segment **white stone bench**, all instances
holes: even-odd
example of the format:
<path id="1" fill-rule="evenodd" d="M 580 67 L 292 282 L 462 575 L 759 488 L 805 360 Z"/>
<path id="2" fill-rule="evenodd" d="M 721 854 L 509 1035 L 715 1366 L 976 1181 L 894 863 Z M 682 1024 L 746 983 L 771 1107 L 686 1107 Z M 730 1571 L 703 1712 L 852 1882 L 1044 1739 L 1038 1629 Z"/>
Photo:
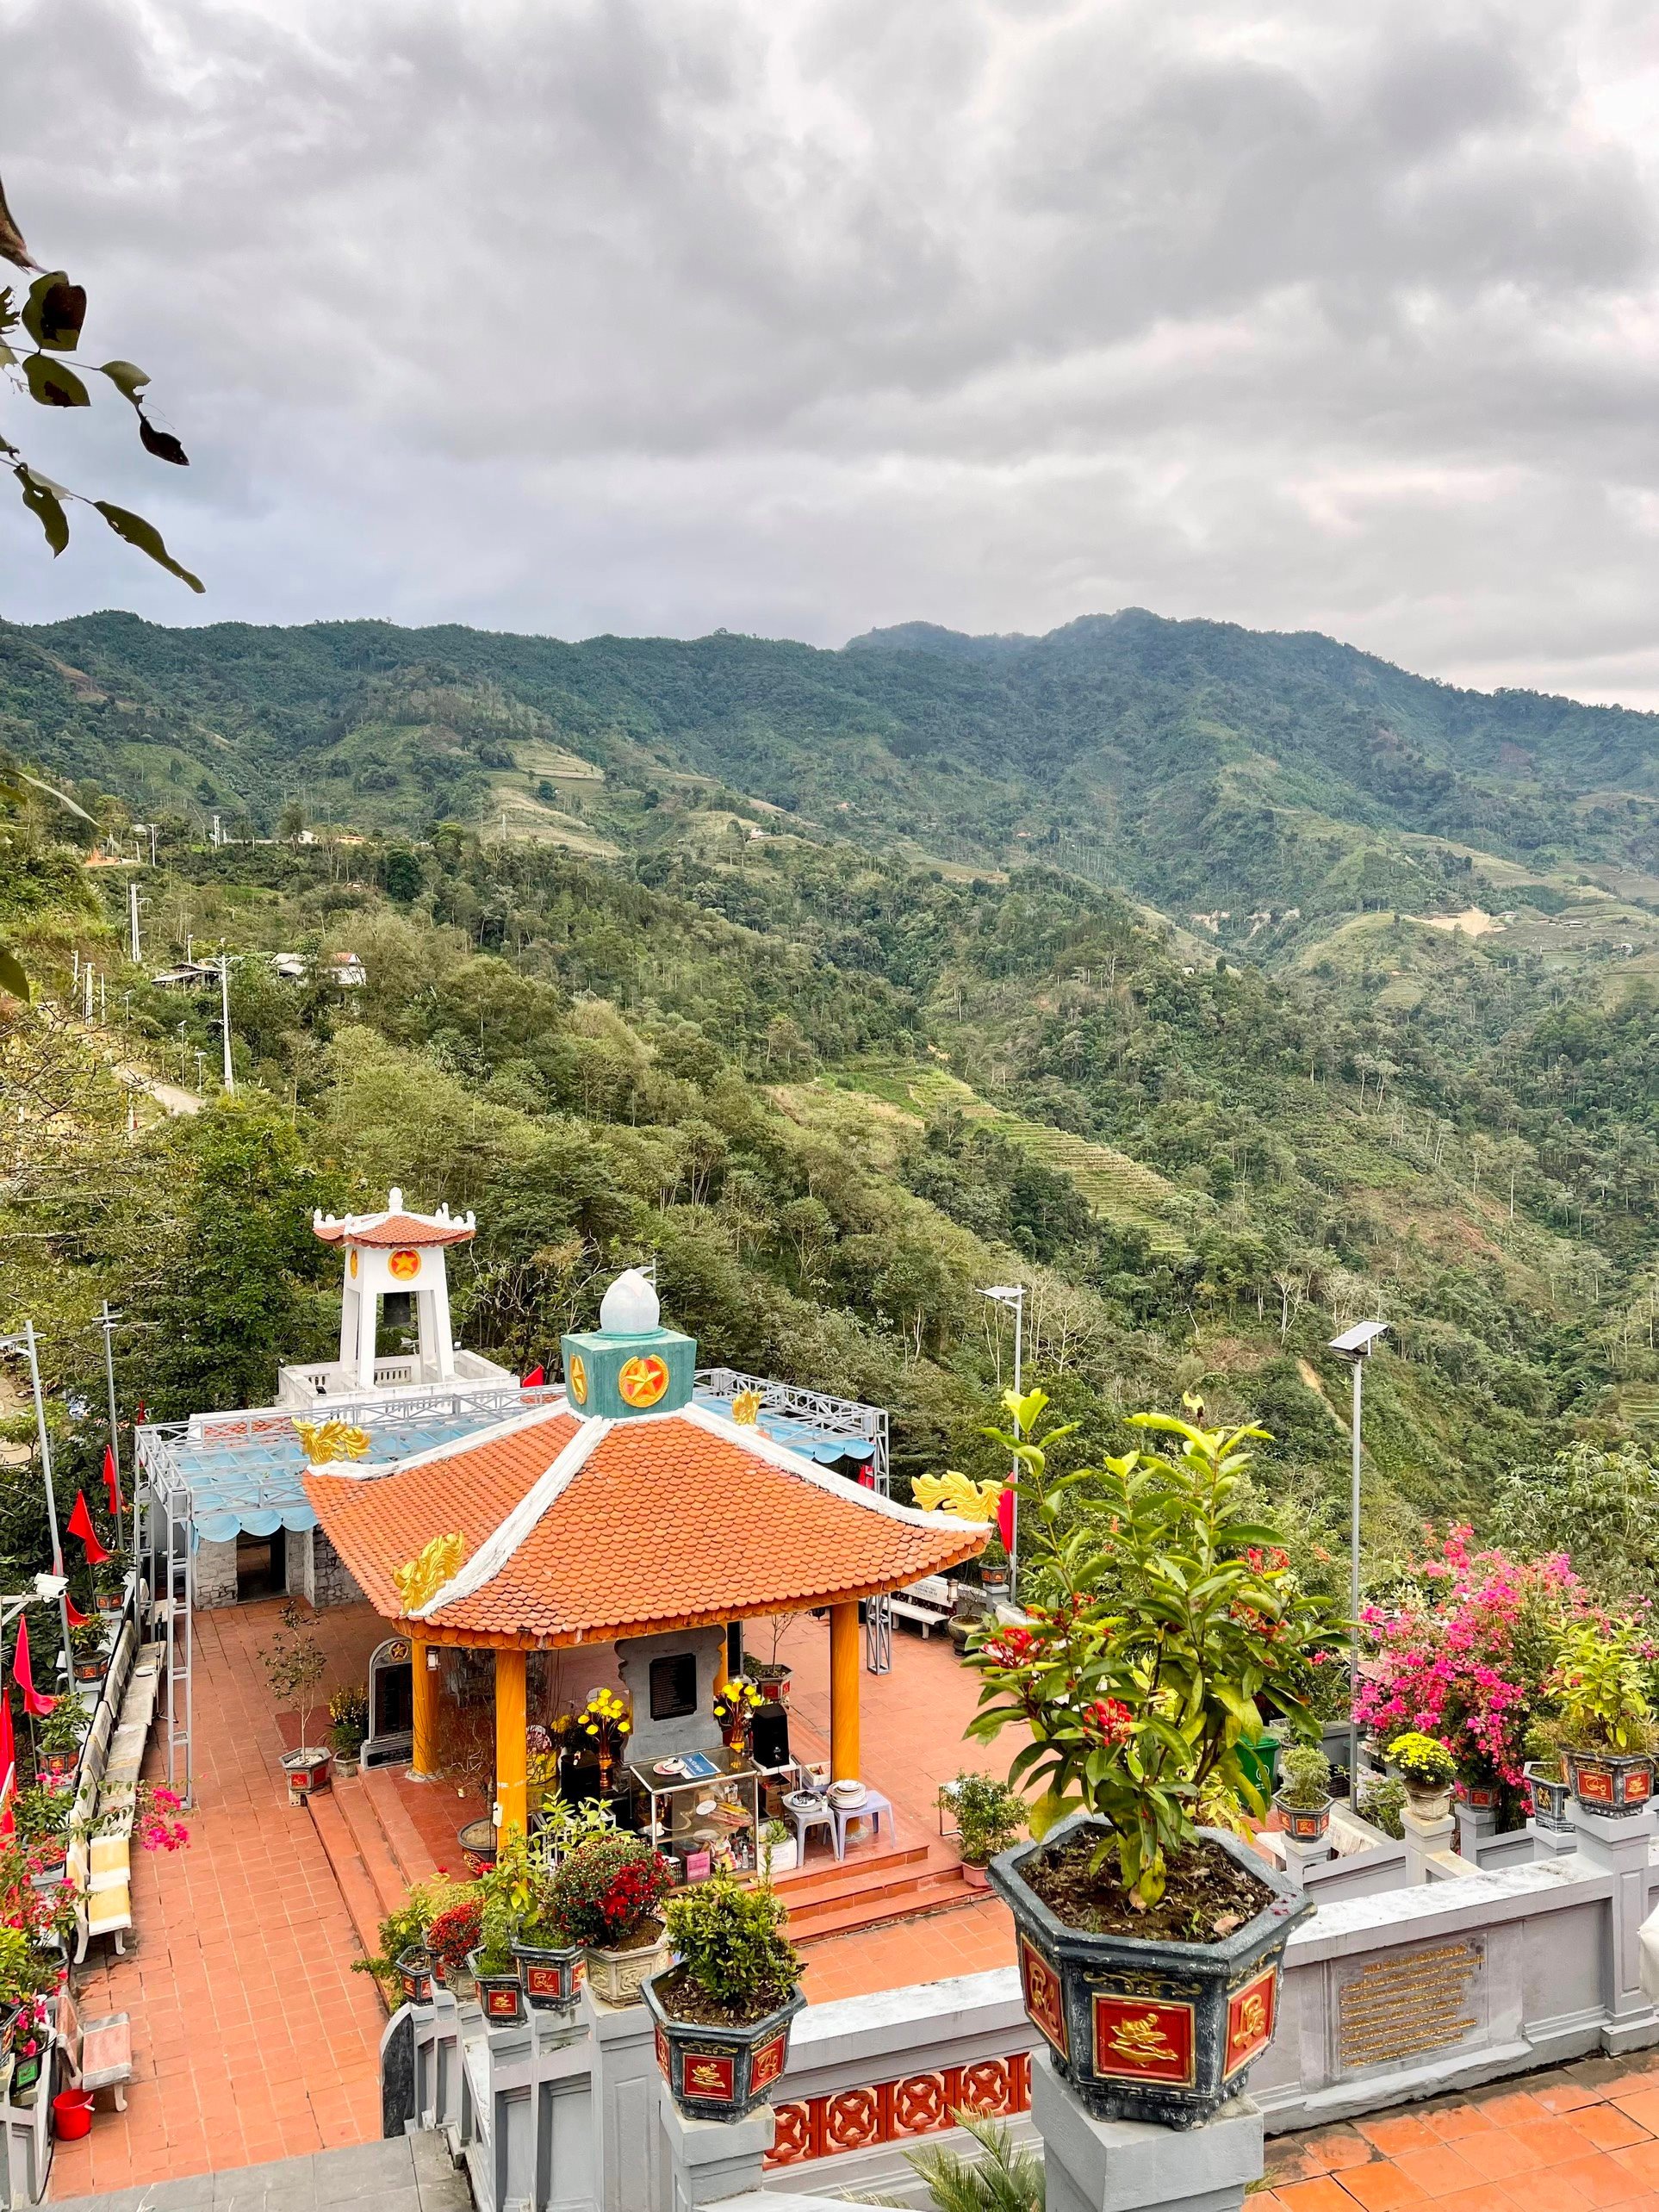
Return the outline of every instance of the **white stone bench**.
<path id="1" fill-rule="evenodd" d="M 955 1609 L 955 1586 L 945 1576 L 929 1576 L 892 1594 L 889 1601 L 893 1617 L 915 1622 L 925 1640 L 935 1627 L 948 1626 Z"/>

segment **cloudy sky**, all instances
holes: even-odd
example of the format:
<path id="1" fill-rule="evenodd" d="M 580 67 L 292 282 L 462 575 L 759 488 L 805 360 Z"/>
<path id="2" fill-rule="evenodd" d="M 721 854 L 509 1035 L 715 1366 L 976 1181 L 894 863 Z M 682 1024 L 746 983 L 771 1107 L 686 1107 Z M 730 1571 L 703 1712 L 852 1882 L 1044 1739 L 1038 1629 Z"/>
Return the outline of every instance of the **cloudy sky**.
<path id="1" fill-rule="evenodd" d="M 1659 705 L 1659 16 L 1647 0 L 0 0 L 0 175 L 36 256 L 89 285 L 90 357 L 139 360 L 195 465 L 176 472 L 144 457 L 113 393 L 89 417 L 0 401 L 6 432 L 69 484 L 143 508 L 209 587 L 197 600 L 78 513 L 74 543 L 56 564 L 22 510 L 0 503 L 0 613 L 28 620 L 119 605 L 164 621 L 376 615 L 559 633 L 752 631 L 824 643 L 904 618 L 1028 631 L 1123 605 L 1335 633 L 1431 674 Z"/>

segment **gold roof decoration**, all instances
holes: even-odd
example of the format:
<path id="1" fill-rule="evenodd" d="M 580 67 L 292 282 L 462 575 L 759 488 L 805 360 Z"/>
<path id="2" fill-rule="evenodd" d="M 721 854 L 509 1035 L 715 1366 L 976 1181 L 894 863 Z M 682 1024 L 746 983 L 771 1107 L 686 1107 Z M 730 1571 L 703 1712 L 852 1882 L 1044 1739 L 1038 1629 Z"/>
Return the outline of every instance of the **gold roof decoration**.
<path id="1" fill-rule="evenodd" d="M 998 1500 L 1006 1485 L 1003 1481 L 976 1482 L 958 1470 L 948 1470 L 941 1476 L 921 1476 L 913 1483 L 914 1503 L 923 1510 L 942 1512 L 970 1522 L 995 1523 Z"/>
<path id="2" fill-rule="evenodd" d="M 318 1466 L 339 1459 L 359 1460 L 370 1450 L 370 1438 L 364 1429 L 334 1417 L 315 1423 L 297 1417 L 292 1421 L 310 1465 Z"/>
<path id="3" fill-rule="evenodd" d="M 454 1578 L 462 1563 L 465 1550 L 463 1537 L 457 1532 L 432 1538 L 413 1560 L 391 1573 L 405 1614 L 413 1614 Z"/>
<path id="4" fill-rule="evenodd" d="M 762 1392 L 752 1387 L 737 1391 L 732 1401 L 731 1416 L 734 1422 L 742 1426 L 756 1425 L 762 1401 Z"/>

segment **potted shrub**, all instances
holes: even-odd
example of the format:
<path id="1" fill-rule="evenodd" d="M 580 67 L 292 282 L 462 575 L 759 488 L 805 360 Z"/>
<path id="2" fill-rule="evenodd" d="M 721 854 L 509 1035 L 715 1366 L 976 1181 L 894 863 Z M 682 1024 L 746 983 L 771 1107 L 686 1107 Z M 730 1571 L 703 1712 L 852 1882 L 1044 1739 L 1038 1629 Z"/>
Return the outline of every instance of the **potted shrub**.
<path id="1" fill-rule="evenodd" d="M 773 1817 L 764 1821 L 760 1834 L 761 1873 L 768 1882 L 776 1875 L 794 1870 L 798 1863 L 798 1841 L 792 1830 L 780 1817 Z"/>
<path id="2" fill-rule="evenodd" d="M 1403 1784 L 1410 1811 L 1421 1821 L 1433 1822 L 1445 1818 L 1450 1810 L 1451 1793 L 1457 1765 L 1448 1747 L 1422 1731 L 1409 1731 L 1395 1738 L 1386 1750 L 1387 1762 Z"/>
<path id="3" fill-rule="evenodd" d="M 661 1854 L 637 1836 L 619 1832 L 587 1840 L 565 1857 L 552 1879 L 550 1909 L 569 1941 L 585 1945 L 590 1987 L 605 2002 L 619 2006 L 638 2003 L 642 1982 L 662 1969 L 667 1956 L 667 1938 L 659 1911 L 672 1884 L 669 1870 Z"/>
<path id="4" fill-rule="evenodd" d="M 90 1684 L 102 1681 L 108 1662 L 104 1626 L 100 1619 L 95 1619 L 71 1625 L 69 1634 L 75 1681 Z"/>
<path id="5" fill-rule="evenodd" d="M 53 1789 L 39 1782 L 17 1793 L 12 1803 L 16 1835 L 36 1868 L 33 1878 L 37 1884 L 51 1883 L 63 1879 L 71 1818 L 72 1799 L 67 1792 Z"/>
<path id="6" fill-rule="evenodd" d="M 789 1663 L 782 1661 L 780 1656 L 782 1638 L 792 1625 L 800 1617 L 798 1611 L 769 1617 L 767 1623 L 771 1649 L 768 1656 L 762 1657 L 749 1650 L 746 1638 L 743 1656 L 743 1673 L 757 1688 L 764 1702 L 786 1706 L 792 1671 Z"/>
<path id="7" fill-rule="evenodd" d="M 79 1760 L 81 1747 L 88 1719 L 85 1710 L 74 1696 L 58 1699 L 52 1712 L 35 1724 L 35 1739 L 40 1770 L 54 1783 L 60 1785 L 72 1778 Z"/>
<path id="8" fill-rule="evenodd" d="M 475 1981 L 470 1962 L 471 1955 L 481 1945 L 482 1897 L 476 1885 L 455 1885 L 451 1900 L 434 1913 L 426 1933 L 426 1944 L 439 1978 L 458 2001 L 475 1995 Z"/>
<path id="9" fill-rule="evenodd" d="M 353 1961 L 353 1971 L 373 1973 L 388 1992 L 395 1991 L 401 2000 L 414 2003 L 431 2003 L 437 1964 L 428 1943 L 428 1935 L 436 1906 L 432 1888 L 419 1885 L 411 1890 L 404 1903 L 378 1923 L 378 1950 L 374 1956 Z"/>
<path id="10" fill-rule="evenodd" d="M 1405 1784 L 1396 1775 L 1375 1775 L 1361 1786 L 1357 1810 L 1361 1818 L 1395 1841 L 1402 1840 L 1404 1834 L 1402 1815 L 1406 1802 Z"/>
<path id="11" fill-rule="evenodd" d="M 1635 1620 L 1628 1619 L 1575 1624 L 1564 1638 L 1553 1682 L 1562 1705 L 1561 1726 L 1564 1758 L 1574 1797 L 1588 1811 L 1620 1816 L 1641 1811 L 1653 1795 L 1655 1722 L 1643 1678 L 1644 1635 Z"/>
<path id="12" fill-rule="evenodd" d="M 368 1726 L 368 1699 L 364 1691 L 353 1684 L 338 1688 L 329 1700 L 330 1728 L 328 1732 L 334 1771 L 345 1777 L 358 1772 L 363 1743 Z"/>
<path id="13" fill-rule="evenodd" d="M 261 1656 L 273 1695 L 284 1705 L 291 1700 L 298 1711 L 299 1743 L 281 1762 L 289 1781 L 289 1805 L 302 1805 L 308 1796 L 328 1787 L 331 1755 L 326 1746 L 312 1743 L 311 1721 L 327 1662 L 313 1623 L 292 1600 L 283 1606 L 278 1634 Z"/>
<path id="14" fill-rule="evenodd" d="M 1327 1606 L 1302 1590 L 1270 1531 L 1242 1519 L 1240 1494 L 1255 1428 L 1205 1431 L 1199 1401 L 1185 1401 L 1190 1420 L 1144 1414 L 1133 1425 L 1174 1438 L 1170 1455 L 1138 1451 L 1050 1480 L 1046 1451 L 1071 1426 L 1036 1437 L 1047 1397 L 1005 1394 L 1015 1432 L 992 1433 L 1017 1459 L 1020 1521 L 1037 1581 L 1051 1596 L 1020 1625 L 982 1629 L 969 1650 L 985 1682 L 970 1734 L 986 1741 L 1010 1724 L 1031 1731 L 1010 1774 L 1045 1786 L 1032 1814 L 1033 1838 L 991 1861 L 990 1881 L 1014 1912 L 1025 2007 L 1084 2105 L 1097 2116 L 1191 2127 L 1240 2091 L 1275 2031 L 1280 1963 L 1290 1930 L 1313 1908 L 1293 1882 L 1228 1830 L 1196 1824 L 1198 1800 L 1266 1805 L 1238 1760 L 1239 1741 L 1264 1732 L 1257 1692 L 1269 1687 L 1286 1716 L 1308 1725 L 1293 1683 L 1333 1634 Z M 1079 1489 L 1090 1509 L 1081 1528 L 1060 1516 Z"/>
<path id="15" fill-rule="evenodd" d="M 127 1567 L 126 1554 L 117 1549 L 111 1551 L 91 1569 L 96 1609 L 102 1614 L 119 1613 L 124 1604 Z"/>
<path id="16" fill-rule="evenodd" d="M 1281 1816 L 1283 1831 L 1295 1842 L 1311 1842 L 1321 1841 L 1328 1831 L 1333 1801 L 1328 1790 L 1332 1764 L 1318 1743 L 1297 1742 L 1283 1749 L 1278 1763 L 1283 1780 L 1272 1800 Z"/>
<path id="17" fill-rule="evenodd" d="M 940 1790 L 937 1801 L 941 1810 L 954 1816 L 964 1878 L 969 1887 L 985 1889 L 989 1887 L 988 1863 L 1016 1841 L 1026 1822 L 1026 1805 L 1018 1793 L 987 1772 L 965 1769 Z"/>
<path id="18" fill-rule="evenodd" d="M 526 1999 L 532 2010 L 569 2016 L 580 1996 L 586 1972 L 582 1944 L 562 1926 L 555 1898 L 552 1863 L 521 1834 L 511 1834 L 500 1841 L 495 1862 L 483 1880 L 482 1954 L 492 1968 L 504 1953 L 511 1958 Z M 475 1968 L 488 2013 L 487 1973 Z"/>
<path id="19" fill-rule="evenodd" d="M 655 2022 L 657 2060 L 678 2109 L 689 2119 L 736 2120 L 764 2101 L 786 2066 L 791 2022 L 805 2002 L 798 1986 L 800 1960 L 782 1933 L 785 1910 L 767 1885 L 743 1888 L 728 1876 L 717 1875 L 668 1899 L 666 1917 L 674 1964 L 644 1982 L 642 1991 Z"/>
<path id="20" fill-rule="evenodd" d="M 1563 1754 L 1559 1721 L 1539 1718 L 1529 1725 L 1524 1744 L 1528 1755 L 1523 1771 L 1532 1797 L 1533 1817 L 1539 1828 L 1558 1833 L 1571 1832 L 1572 1824 L 1569 1804 L 1573 1793 Z"/>
<path id="21" fill-rule="evenodd" d="M 1010 1570 L 1008 1554 L 997 1538 L 991 1537 L 979 1561 L 981 1587 L 992 1609 L 1007 1600 L 1010 1588 Z"/>

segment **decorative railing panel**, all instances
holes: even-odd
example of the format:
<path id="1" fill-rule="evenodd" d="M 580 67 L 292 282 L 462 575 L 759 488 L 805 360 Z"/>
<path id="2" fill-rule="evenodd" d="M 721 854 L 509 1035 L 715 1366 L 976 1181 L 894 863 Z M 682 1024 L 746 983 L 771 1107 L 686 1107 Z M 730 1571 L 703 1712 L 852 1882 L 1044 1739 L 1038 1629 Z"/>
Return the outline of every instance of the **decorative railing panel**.
<path id="1" fill-rule="evenodd" d="M 770 2170 L 949 2129 L 958 2110 L 985 2118 L 1011 2116 L 1028 2110 L 1030 2100 L 1030 2055 L 1018 2053 L 891 2079 L 775 2106 L 776 2135 L 765 2163 Z"/>

